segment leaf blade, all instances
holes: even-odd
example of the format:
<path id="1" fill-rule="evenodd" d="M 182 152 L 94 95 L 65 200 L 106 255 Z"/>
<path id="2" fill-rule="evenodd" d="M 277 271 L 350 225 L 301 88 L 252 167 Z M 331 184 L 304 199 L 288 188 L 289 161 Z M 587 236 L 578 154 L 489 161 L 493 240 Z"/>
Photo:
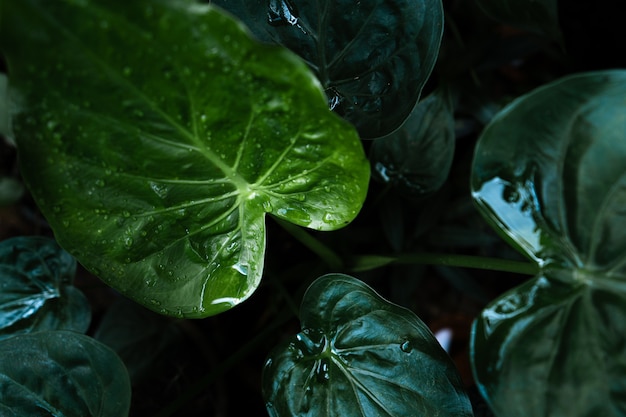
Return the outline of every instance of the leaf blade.
<path id="1" fill-rule="evenodd" d="M 267 212 L 297 224 L 330 231 L 354 219 L 365 198 L 369 171 L 359 138 L 352 128 L 328 111 L 320 86 L 304 64 L 287 51 L 253 42 L 243 27 L 211 6 L 181 0 L 173 2 L 58 2 L 53 5 L 36 1 L 6 4 L 3 39 L 13 86 L 26 100 L 14 122 L 24 177 L 61 243 L 90 270 L 123 293 L 157 312 L 178 316 L 201 317 L 219 313 L 248 298 L 260 282 L 265 246 L 265 216 Z M 32 52 L 48 49 L 51 42 L 68 46 L 35 56 Z M 26 29 L 34 25 L 42 28 L 43 37 Z"/>

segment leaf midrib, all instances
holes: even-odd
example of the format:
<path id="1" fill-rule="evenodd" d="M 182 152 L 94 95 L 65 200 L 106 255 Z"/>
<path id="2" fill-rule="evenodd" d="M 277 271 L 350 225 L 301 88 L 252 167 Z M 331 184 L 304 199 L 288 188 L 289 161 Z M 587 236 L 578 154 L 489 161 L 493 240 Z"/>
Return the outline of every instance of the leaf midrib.
<path id="1" fill-rule="evenodd" d="M 162 117 L 165 122 L 172 126 L 184 137 L 196 146 L 198 151 L 224 174 L 242 192 L 248 189 L 249 184 L 235 169 L 227 164 L 201 141 L 197 136 L 174 120 L 170 115 L 165 112 L 132 83 L 108 63 L 97 55 L 72 32 L 68 30 L 53 16 L 37 9 L 38 13 L 71 42 L 84 51 L 85 56 L 91 58 L 92 62 L 101 67 L 112 80 L 125 87 L 157 114 Z M 137 32 L 145 41 L 148 37 L 137 27 L 129 24 L 118 16 L 93 3 L 91 8 L 84 7 L 84 12 L 93 16 L 97 15 L 95 11 L 110 18 L 130 32 Z M 184 76 L 180 75 L 185 85 L 190 107 L 193 124 L 197 123 L 190 92 Z M 150 40 L 154 47 L 159 48 L 162 44 Z M 175 64 L 178 72 L 182 74 L 179 67 Z M 153 136 L 152 132 L 143 132 Z"/>

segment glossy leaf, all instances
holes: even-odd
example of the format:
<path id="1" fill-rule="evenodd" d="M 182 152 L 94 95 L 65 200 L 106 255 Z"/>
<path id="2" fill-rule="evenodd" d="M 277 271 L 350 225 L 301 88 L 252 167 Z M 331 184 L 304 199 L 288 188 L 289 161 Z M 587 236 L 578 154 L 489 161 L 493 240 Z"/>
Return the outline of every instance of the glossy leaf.
<path id="1" fill-rule="evenodd" d="M 300 55 L 315 71 L 326 91 L 329 106 L 356 126 L 362 138 L 375 138 L 389 134 L 403 123 L 415 105 L 436 61 L 443 31 L 443 12 L 441 0 L 363 0 L 357 2 L 350 0 L 211 0 L 215 4 L 230 11 L 244 21 L 259 39 L 284 45 Z"/>
<path id="2" fill-rule="evenodd" d="M 303 331 L 278 347 L 270 355 L 264 368 L 263 388 L 269 414 L 274 417 L 297 416 L 369 416 L 472 416 L 471 408 L 454 365 L 424 323 L 410 311 L 384 300 L 363 282 L 346 275 L 332 274 L 321 277 L 310 286 L 303 299 L 300 316 Z"/>
<path id="3" fill-rule="evenodd" d="M 625 337 L 626 297 L 626 235 L 624 231 L 626 192 L 626 71 L 616 70 L 573 75 L 540 88 L 514 102 L 502 111 L 484 131 L 477 145 L 472 176 L 474 198 L 484 216 L 519 249 L 542 267 L 542 272 L 535 278 L 497 299 L 484 310 L 473 328 L 472 355 L 474 371 L 482 392 L 498 416 L 514 417 L 519 416 L 622 416 L 626 411 L 626 386 L 623 382 L 626 359 Z"/>
<path id="4" fill-rule="evenodd" d="M 351 126 L 330 112 L 316 78 L 300 60 L 285 49 L 255 43 L 241 25 L 212 6 L 190 0 L 57 2 L 33 0 L 3 3 L 0 47 L 7 57 L 11 87 L 23 98 L 14 125 L 24 178 L 61 244 L 92 272 L 123 293 L 160 313 L 190 317 L 205 317 L 228 309 L 252 295 L 263 273 L 266 212 L 296 224 L 327 231 L 344 226 L 356 216 L 365 197 L 370 169 L 357 133 Z"/>
<path id="5" fill-rule="evenodd" d="M 477 0 L 478 5 L 484 10 L 486 14 L 499 21 L 537 33 L 544 35 L 555 41 L 562 42 L 562 35 L 559 24 L 558 7 L 557 0 Z"/>
<path id="6" fill-rule="evenodd" d="M 93 416 L 104 417 L 121 417 L 129 415 L 131 389 L 127 373 L 121 361 L 109 348 L 89 337 L 69 331 L 47 331 L 16 336 L 0 342 L 0 416 L 38 416 L 83 417 Z"/>
<path id="7" fill-rule="evenodd" d="M 429 194 L 439 189 L 447 179 L 454 155 L 455 143 L 455 129 L 452 107 L 447 93 L 443 91 L 437 91 L 416 105 L 403 126 L 390 135 L 375 140 L 370 150 L 370 160 L 374 170 L 374 177 L 380 181 L 391 185 L 404 195 L 408 197 L 421 197 Z"/>
<path id="8" fill-rule="evenodd" d="M 72 330 L 78 332 L 85 332 L 90 324 L 91 312 L 89 302 L 80 290 L 73 286 L 76 264 L 75 260 L 52 240 L 41 237 L 17 237 L 0 242 L 0 339 L 13 336 L 19 333 L 47 330 Z"/>

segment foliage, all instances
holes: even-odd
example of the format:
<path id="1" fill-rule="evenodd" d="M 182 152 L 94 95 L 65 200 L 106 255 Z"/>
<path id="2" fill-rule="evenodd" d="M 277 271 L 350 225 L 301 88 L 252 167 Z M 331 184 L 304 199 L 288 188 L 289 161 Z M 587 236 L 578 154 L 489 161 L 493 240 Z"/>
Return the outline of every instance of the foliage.
<path id="1" fill-rule="evenodd" d="M 309 287 L 303 298 L 300 316 L 302 331 L 275 349 L 266 361 L 264 373 L 264 394 L 270 416 L 317 416 L 322 415 L 345 416 L 404 416 L 408 415 L 471 416 L 471 409 L 458 375 L 450 359 L 423 322 L 410 311 L 386 301 L 365 284 L 347 275 L 329 274 L 318 279 Z"/>
<path id="2" fill-rule="evenodd" d="M 498 416 L 548 415 L 553 416 L 621 416 L 626 409 L 623 368 L 626 352 L 623 348 L 623 315 L 626 254 L 626 235 L 620 225 L 624 222 L 626 195 L 626 116 L 626 71 L 616 70 L 582 74 L 561 79 L 518 99 L 502 110 L 484 131 L 477 144 L 472 179 L 474 196 L 482 213 L 527 256 L 539 264 L 541 271 L 536 277 L 493 301 L 482 313 L 473 330 L 472 353 L 475 374 L 483 392 Z M 501 140 L 509 145 L 503 149 Z"/>
<path id="3" fill-rule="evenodd" d="M 158 312 L 183 317 L 205 317 L 228 309 L 249 297 L 259 284 L 263 270 L 266 213 L 318 230 L 331 230 L 345 225 L 357 215 L 367 190 L 369 167 L 355 130 L 330 112 L 318 83 L 303 63 L 284 50 L 255 43 L 239 24 L 208 6 L 203 7 L 190 0 L 148 2 L 98 2 L 91 3 L 26 1 L 5 3 L 1 45 L 11 70 L 11 82 L 20 97 L 20 113 L 13 121 L 25 180 L 56 235 L 57 240 L 87 268 L 124 294 Z"/>
<path id="4" fill-rule="evenodd" d="M 609 60 L 593 60 L 579 28 L 595 42 L 607 42 L 587 11 L 600 9 L 607 18 L 618 14 L 594 3 L 584 9 L 564 2 L 500 0 L 364 0 L 358 1 L 242 0 L 114 0 L 0 1 L 0 80 L 0 236 L 34 235 L 0 243 L 0 415 L 29 415 L 38 407 L 56 415 L 221 415 L 357 415 L 473 415 L 477 417 L 623 415 L 623 350 L 624 182 L 624 103 L 626 75 L 618 48 Z M 453 335 L 441 348 L 430 331 Z"/>
<path id="5" fill-rule="evenodd" d="M 23 416 L 38 415 L 119 417 L 128 415 L 131 392 L 129 378 L 124 364 L 110 348 L 90 337 L 80 334 L 87 330 L 91 316 L 88 301 L 80 291 L 72 285 L 76 267 L 76 261 L 52 240 L 40 237 L 20 237 L 0 242 L 0 277 L 2 291 L 0 295 L 0 383 L 0 414 L 4 416 Z"/>

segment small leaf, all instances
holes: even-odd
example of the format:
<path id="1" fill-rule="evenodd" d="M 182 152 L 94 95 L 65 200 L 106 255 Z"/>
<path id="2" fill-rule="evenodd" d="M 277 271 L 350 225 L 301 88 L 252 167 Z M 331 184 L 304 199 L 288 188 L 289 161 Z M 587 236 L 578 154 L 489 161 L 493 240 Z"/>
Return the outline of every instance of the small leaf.
<path id="1" fill-rule="evenodd" d="M 18 333 L 48 330 L 72 330 L 78 332 L 86 332 L 91 319 L 90 305 L 83 293 L 72 285 L 76 268 L 76 262 L 70 255 L 59 247 L 54 240 L 41 237 L 17 237 L 0 242 L 0 339 L 13 336 Z"/>
<path id="2" fill-rule="evenodd" d="M 126 1 L 100 0 L 87 2 L 30 0 L 2 3 L 0 45 L 7 59 L 12 87 L 23 98 L 14 125 L 24 179 L 61 244 L 88 269 L 121 292 L 157 312 L 178 316 L 203 317 L 225 311 L 249 297 L 259 284 L 264 264 L 266 213 L 315 230 L 334 230 L 347 224 L 358 214 L 366 195 L 370 168 L 356 130 L 328 110 L 321 86 L 303 62 L 281 47 L 262 45 L 252 40 L 241 24 L 211 6 L 190 0 Z"/>
<path id="3" fill-rule="evenodd" d="M 48 331 L 15 336 L 0 342 L 0 416 L 32 416 L 121 417 L 129 415 L 131 389 L 127 373 L 120 359 L 110 349 L 89 337 L 69 331 Z"/>
<path id="4" fill-rule="evenodd" d="M 264 395 L 270 415 L 275 417 L 296 416 L 340 416 L 344 417 L 405 416 L 472 416 L 471 408 L 453 363 L 423 322 L 410 311 L 384 300 L 364 283 L 346 275 L 330 274 L 315 281 L 306 292 L 301 307 L 302 332 L 275 349 L 266 362 L 263 379 Z"/>
<path id="5" fill-rule="evenodd" d="M 557 0 L 477 0 L 478 5 L 484 10 L 486 14 L 497 20 L 532 32 L 539 33 L 553 40 L 562 43 L 562 34 L 559 26 Z"/>
<path id="6" fill-rule="evenodd" d="M 408 197 L 421 197 L 429 194 L 439 189 L 448 177 L 454 154 L 455 144 L 454 118 L 451 104 L 446 92 L 438 90 L 417 104 L 402 127 L 390 135 L 374 140 L 370 152 L 370 160 L 374 170 L 374 178 L 382 182 L 391 184 L 402 194 Z"/>
<path id="7" fill-rule="evenodd" d="M 626 217 L 626 100 L 626 70 L 616 70 L 573 75 L 544 86 L 517 100 L 500 112 L 483 133 L 477 144 L 472 173 L 473 196 L 482 214 L 515 246 L 543 268 L 538 276 L 492 302 L 475 322 L 472 338 L 472 363 L 480 389 L 497 415 L 502 417 L 543 416 L 559 417 L 622 416 L 626 410 L 626 388 L 623 383 L 626 359 L 625 329 L 626 301 L 626 232 L 623 227 Z"/>
<path id="8" fill-rule="evenodd" d="M 350 0 L 296 1 L 290 0 L 213 0 L 214 4 L 223 7 L 244 21 L 259 39 L 283 45 L 300 55 L 315 71 L 326 92 L 329 106 L 356 126 L 362 138 L 375 138 L 389 134 L 401 125 L 413 108 L 434 66 L 439 50 L 443 28 L 443 10 L 441 0 L 362 0 L 357 2 Z"/>

